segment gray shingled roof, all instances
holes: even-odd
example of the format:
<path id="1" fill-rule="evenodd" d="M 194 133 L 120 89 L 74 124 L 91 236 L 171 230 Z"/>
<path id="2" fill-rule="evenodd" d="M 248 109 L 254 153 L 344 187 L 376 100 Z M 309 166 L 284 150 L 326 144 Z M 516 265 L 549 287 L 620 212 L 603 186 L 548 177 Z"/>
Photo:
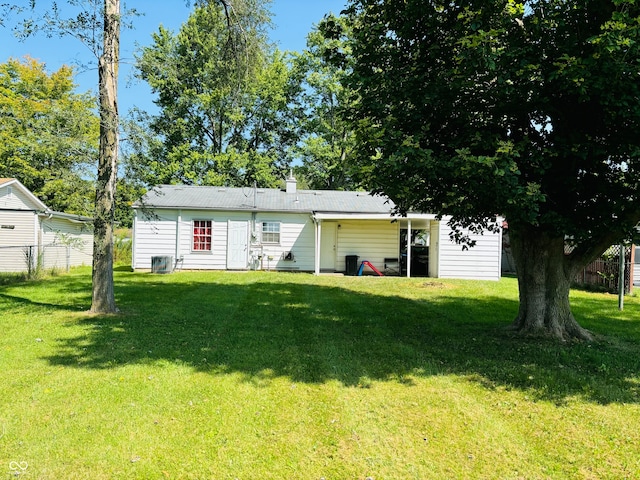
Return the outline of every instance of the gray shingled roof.
<path id="1" fill-rule="evenodd" d="M 156 208 L 204 209 L 208 210 L 302 212 L 373 213 L 389 214 L 395 205 L 388 198 L 363 192 L 322 190 L 298 190 L 295 194 L 276 189 L 233 188 L 227 187 L 205 186 L 162 185 L 151 190 L 140 200 L 133 204 L 134 208 L 150 207 Z"/>

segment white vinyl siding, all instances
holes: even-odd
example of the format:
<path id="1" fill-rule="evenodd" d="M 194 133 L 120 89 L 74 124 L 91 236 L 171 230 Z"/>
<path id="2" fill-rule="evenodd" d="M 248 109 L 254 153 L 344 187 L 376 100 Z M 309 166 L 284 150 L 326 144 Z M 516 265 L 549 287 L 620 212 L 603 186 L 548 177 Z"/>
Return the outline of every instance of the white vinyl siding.
<path id="1" fill-rule="evenodd" d="M 444 219 L 440 224 L 438 270 L 438 277 L 443 278 L 453 278 L 487 280 L 499 280 L 501 273 L 501 246 L 502 236 L 500 232 L 496 234 L 485 231 L 484 235 L 470 234 L 470 238 L 476 241 L 476 245 L 464 251 L 461 245 L 452 242 L 449 236 L 451 229 Z"/>
<path id="2" fill-rule="evenodd" d="M 0 210 L 0 271 L 7 272 L 21 272 L 27 270 L 26 257 L 25 249 L 31 246 L 37 246 L 38 241 L 37 236 L 37 216 L 35 212 L 29 211 L 22 211 Z"/>
<path id="3" fill-rule="evenodd" d="M 345 256 L 350 255 L 358 255 L 358 266 L 363 261 L 368 261 L 379 270 L 384 270 L 384 258 L 397 258 L 399 253 L 399 222 L 393 223 L 389 220 L 375 221 L 359 220 L 361 221 L 339 221 L 336 252 L 336 271 L 345 271 L 346 267 Z"/>
<path id="4" fill-rule="evenodd" d="M 264 222 L 280 222 L 280 235 L 279 244 L 266 243 L 252 245 L 253 250 L 260 249 L 264 256 L 261 267 L 265 269 L 305 271 L 313 271 L 315 254 L 314 247 L 314 238 L 315 227 L 309 214 L 289 214 L 285 213 L 279 214 L 267 213 L 261 213 L 256 216 L 256 223 L 259 227 Z M 293 259 L 288 261 L 285 256 L 291 251 Z M 268 260 L 269 256 L 273 260 Z"/>
<path id="5" fill-rule="evenodd" d="M 135 232 L 134 233 L 135 239 L 133 257 L 136 263 L 131 267 L 141 269 L 151 269 L 151 258 L 154 256 L 169 256 L 174 257 L 176 252 L 176 223 L 178 212 L 174 210 L 161 210 L 155 211 L 151 217 L 147 218 L 143 212 L 136 210 Z M 191 238 L 190 223 L 183 229 L 188 236 L 188 241 L 187 246 L 190 246 Z"/>
<path id="6" fill-rule="evenodd" d="M 92 226 L 67 220 L 63 218 L 41 218 L 41 243 L 43 247 L 43 267 L 48 268 L 58 268 L 65 269 L 69 267 L 92 264 L 93 242 Z"/>
<path id="7" fill-rule="evenodd" d="M 264 255 L 262 261 L 251 267 L 278 270 L 314 271 L 314 224 L 309 214 L 271 213 L 267 214 L 257 213 L 253 219 L 251 212 L 216 212 L 165 210 L 157 209 L 155 214 L 146 218 L 140 210 L 136 210 L 134 240 L 134 269 L 151 269 L 151 256 L 162 255 L 169 255 L 182 260 L 178 264 L 180 268 L 188 270 L 223 270 L 227 268 L 227 248 L 228 222 L 246 222 L 255 240 L 249 247 L 250 251 Z M 212 220 L 212 250 L 206 254 L 192 251 L 192 221 L 208 219 Z M 280 226 L 280 244 L 261 244 L 259 232 L 262 222 L 278 222 Z M 285 259 L 289 252 L 294 256 L 292 260 Z M 176 246 L 177 233 L 180 240 Z"/>
<path id="8" fill-rule="evenodd" d="M 21 191 L 23 190 L 14 184 L 9 186 L 0 186 L 0 209 L 30 210 L 35 210 L 38 208 L 31 199 Z"/>
<path id="9" fill-rule="evenodd" d="M 134 240 L 133 269 L 151 269 L 151 256 L 170 256 L 177 260 L 182 260 L 177 263 L 180 269 L 195 270 L 226 270 L 227 258 L 227 220 L 250 222 L 251 214 L 240 212 L 210 212 L 183 210 L 162 210 L 158 209 L 151 215 L 145 215 L 141 210 L 136 210 Z M 204 220 L 211 221 L 211 251 L 193 251 L 193 224 L 194 220 Z"/>
<path id="10" fill-rule="evenodd" d="M 27 270 L 27 251 L 43 269 L 57 268 L 62 269 L 79 265 L 90 265 L 92 261 L 93 238 L 92 225 L 74 221 L 58 213 L 43 213 L 48 208 L 35 197 L 19 182 L 14 181 L 11 185 L 0 185 L 0 271 L 12 271 L 19 272 Z M 65 240 L 69 240 L 65 245 Z"/>
<path id="11" fill-rule="evenodd" d="M 183 269 L 226 270 L 228 260 L 228 222 L 246 222 L 250 239 L 248 247 L 248 267 L 254 269 L 291 270 L 311 272 L 315 270 L 315 237 L 316 227 L 309 213 L 252 212 L 248 211 L 221 211 L 156 209 L 151 217 L 146 218 L 140 210 L 136 210 L 134 238 L 134 269 L 151 269 L 151 256 L 170 256 L 179 261 L 178 265 Z M 471 235 L 477 242 L 477 246 L 465 251 L 449 239 L 449 229 L 445 219 L 441 222 L 432 221 L 431 225 L 430 262 L 430 275 L 445 278 L 489 279 L 496 280 L 500 278 L 501 235 L 487 232 L 483 235 Z M 384 259 L 399 257 L 401 223 L 390 220 L 347 219 L 343 220 L 332 220 L 336 225 L 335 271 L 345 271 L 346 255 L 358 255 L 358 264 L 366 260 L 380 270 L 384 269 Z M 210 252 L 192 252 L 193 220 L 211 220 L 212 247 Z M 279 223 L 279 243 L 263 242 L 262 231 L 263 223 Z"/>
<path id="12" fill-rule="evenodd" d="M 32 246 L 32 254 L 40 257 L 41 266 L 46 269 L 57 268 L 65 270 L 69 267 L 83 265 L 92 265 L 93 237 L 90 225 L 85 225 L 62 218 L 38 216 L 35 212 L 27 211 L 6 211 L 0 210 L 0 271 L 20 272 L 27 270 L 26 250 Z M 70 245 L 64 245 L 63 236 L 71 240 Z"/>
<path id="13" fill-rule="evenodd" d="M 37 216 L 35 212 L 29 211 L 8 211 L 0 210 L 0 246 L 16 246 L 33 245 L 37 244 L 36 228 L 37 222 Z"/>
<path id="14" fill-rule="evenodd" d="M 178 257 L 184 259 L 179 264 L 182 268 L 190 270 L 222 270 L 226 269 L 227 261 L 227 256 L 228 218 L 239 221 L 248 221 L 251 215 L 244 213 L 232 214 L 214 212 L 182 211 L 181 214 L 179 229 L 180 235 L 177 251 Z M 194 251 L 191 249 L 193 240 L 192 233 L 192 224 L 194 220 L 210 220 L 212 227 L 211 233 L 212 237 L 211 241 L 212 245 L 210 251 Z"/>

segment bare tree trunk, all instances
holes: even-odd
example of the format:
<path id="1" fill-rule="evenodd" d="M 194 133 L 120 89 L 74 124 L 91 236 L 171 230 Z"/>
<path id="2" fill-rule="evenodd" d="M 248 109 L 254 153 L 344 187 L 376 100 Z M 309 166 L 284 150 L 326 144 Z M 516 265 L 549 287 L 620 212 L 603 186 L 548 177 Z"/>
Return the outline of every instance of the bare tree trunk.
<path id="1" fill-rule="evenodd" d="M 569 301 L 570 286 L 576 272 L 575 267 L 564 255 L 564 237 L 551 235 L 535 227 L 521 228 L 510 226 L 509 232 L 518 278 L 520 306 L 518 314 L 513 324 L 514 329 L 522 334 L 554 337 L 563 340 L 577 339 L 589 341 L 593 340 L 591 333 L 579 325 L 572 314 Z"/>
<path id="2" fill-rule="evenodd" d="M 94 225 L 93 271 L 92 278 L 93 286 L 91 311 L 95 313 L 116 313 L 117 309 L 115 301 L 113 277 L 113 232 L 115 205 L 115 194 L 117 175 L 118 145 L 118 125 L 117 92 L 120 26 L 120 0 L 104 0 L 104 27 L 103 50 L 99 63 L 100 138 L 100 147 L 96 193 L 96 207 Z"/>

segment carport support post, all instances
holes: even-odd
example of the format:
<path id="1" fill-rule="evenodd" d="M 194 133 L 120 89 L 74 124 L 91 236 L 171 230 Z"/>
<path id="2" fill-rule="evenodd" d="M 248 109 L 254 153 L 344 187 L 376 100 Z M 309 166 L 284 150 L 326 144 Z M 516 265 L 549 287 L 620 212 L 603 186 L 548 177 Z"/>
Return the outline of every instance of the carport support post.
<path id="1" fill-rule="evenodd" d="M 315 275 L 320 275 L 320 257 L 321 235 L 321 220 L 316 219 L 315 222 Z"/>
<path id="2" fill-rule="evenodd" d="M 411 278 L 411 249 L 412 227 L 412 223 L 410 219 L 408 219 L 407 226 L 407 258 L 406 262 L 407 270 L 407 278 Z"/>

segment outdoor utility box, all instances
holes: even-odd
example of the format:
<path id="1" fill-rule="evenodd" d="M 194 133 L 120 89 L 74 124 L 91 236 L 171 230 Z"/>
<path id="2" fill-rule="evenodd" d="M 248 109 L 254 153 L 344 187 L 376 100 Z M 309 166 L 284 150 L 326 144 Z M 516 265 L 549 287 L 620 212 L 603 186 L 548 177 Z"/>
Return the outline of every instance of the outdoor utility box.
<path id="1" fill-rule="evenodd" d="M 160 273 L 162 274 L 167 273 L 171 273 L 173 269 L 173 256 L 152 256 L 151 261 L 151 273 Z"/>
<path id="2" fill-rule="evenodd" d="M 346 267 L 345 269 L 346 275 L 352 276 L 356 276 L 357 275 L 358 267 L 358 258 L 360 258 L 356 255 L 346 255 L 345 258 L 346 263 Z"/>

